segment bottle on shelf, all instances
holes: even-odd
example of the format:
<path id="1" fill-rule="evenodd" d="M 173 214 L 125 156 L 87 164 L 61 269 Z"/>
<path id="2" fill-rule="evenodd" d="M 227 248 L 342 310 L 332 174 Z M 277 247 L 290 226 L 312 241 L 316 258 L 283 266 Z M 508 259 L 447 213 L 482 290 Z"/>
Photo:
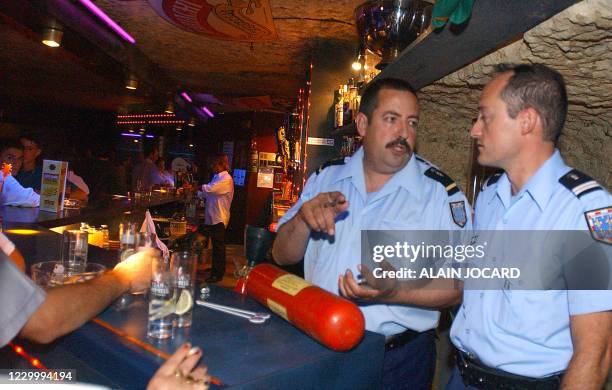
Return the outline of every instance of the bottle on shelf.
<path id="1" fill-rule="evenodd" d="M 339 85 L 338 90 L 335 91 L 335 104 L 335 114 L 334 127 L 336 128 L 340 127 L 344 125 L 344 121 L 343 116 L 344 112 L 343 91 L 343 85 Z"/>

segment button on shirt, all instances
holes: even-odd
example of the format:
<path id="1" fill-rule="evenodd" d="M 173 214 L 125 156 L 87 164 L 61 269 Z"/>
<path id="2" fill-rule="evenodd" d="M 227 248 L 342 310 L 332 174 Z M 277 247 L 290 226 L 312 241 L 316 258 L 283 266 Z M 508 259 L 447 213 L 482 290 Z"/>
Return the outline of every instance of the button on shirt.
<path id="1" fill-rule="evenodd" d="M 0 193 L 0 205 L 4 206 L 39 207 L 40 197 L 32 188 L 25 188 L 11 175 L 7 175 L 4 179 L 1 185 L 2 187 Z"/>
<path id="2" fill-rule="evenodd" d="M 570 316 L 603 311 L 612 310 L 612 291 L 590 291 L 586 290 L 552 291 L 482 291 L 470 290 L 466 281 L 462 305 L 451 327 L 451 339 L 454 345 L 466 353 L 472 354 L 484 364 L 507 372 L 530 377 L 546 377 L 565 370 L 573 353 L 573 347 L 570 330 Z M 560 178 L 572 169 L 563 162 L 558 149 L 528 181 L 516 196 L 511 196 L 511 185 L 505 172 L 495 184 L 485 185 L 476 202 L 474 224 L 476 230 L 588 230 L 584 212 L 612 205 L 612 196 L 604 189 L 584 194 L 579 198 L 559 182 Z"/>
<path id="3" fill-rule="evenodd" d="M 43 302 L 46 296 L 45 292 L 40 288 L 34 284 L 34 282 L 20 271 L 4 253 L 0 253 L 0 306 L 2 309 L 0 312 L 0 347 L 4 346 L 17 335 L 32 315 Z"/>
<path id="4" fill-rule="evenodd" d="M 206 201 L 205 224 L 210 225 L 214 225 L 223 222 L 226 228 L 228 226 L 230 215 L 230 209 L 234 191 L 234 183 L 230 174 L 226 171 L 222 171 L 222 172 L 215 174 L 210 182 L 202 186 L 202 191 Z"/>
<path id="5" fill-rule="evenodd" d="M 324 169 L 318 174 L 313 174 L 308 180 L 298 202 L 279 220 L 279 227 L 293 217 L 305 202 L 322 192 L 339 191 L 349 200 L 349 210 L 338 216 L 335 225 L 335 238 L 329 241 L 328 237 L 313 233 L 310 237 L 304 258 L 305 279 L 335 294 L 339 294 L 337 282 L 340 275 L 350 268 L 356 275 L 361 258 L 361 230 L 453 230 L 461 228 L 452 221 L 450 202 L 464 201 L 468 220 L 462 229 L 471 230 L 470 206 L 460 191 L 449 197 L 443 185 L 423 174 L 431 165 L 413 155 L 406 166 L 398 172 L 377 192 L 368 194 L 365 185 L 363 162 L 363 149 L 361 148 L 343 165 L 333 165 Z M 430 310 L 403 305 L 390 305 L 376 304 L 360 306 L 366 321 L 366 329 L 389 336 L 411 329 L 419 332 L 435 328 L 439 322 L 439 311 Z"/>

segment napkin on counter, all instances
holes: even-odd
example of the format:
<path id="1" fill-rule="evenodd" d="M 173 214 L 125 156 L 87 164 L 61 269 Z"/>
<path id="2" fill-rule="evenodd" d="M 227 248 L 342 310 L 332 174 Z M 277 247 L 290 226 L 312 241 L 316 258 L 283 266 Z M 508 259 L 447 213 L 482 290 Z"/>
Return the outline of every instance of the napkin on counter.
<path id="1" fill-rule="evenodd" d="M 145 218 L 142 225 L 140 229 L 141 232 L 154 233 L 156 242 L 157 248 L 161 250 L 165 259 L 169 259 L 169 251 L 167 247 L 159 238 L 156 233 L 155 224 L 148 209 L 145 214 Z"/>

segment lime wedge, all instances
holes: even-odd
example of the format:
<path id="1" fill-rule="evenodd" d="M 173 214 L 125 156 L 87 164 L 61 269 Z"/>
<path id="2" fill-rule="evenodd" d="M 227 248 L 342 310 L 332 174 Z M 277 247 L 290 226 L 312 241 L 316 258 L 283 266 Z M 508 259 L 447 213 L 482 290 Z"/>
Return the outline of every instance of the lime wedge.
<path id="1" fill-rule="evenodd" d="M 175 312 L 175 314 L 180 315 L 187 313 L 193 306 L 193 299 L 191 293 L 187 290 L 183 290 L 180 295 L 176 305 Z"/>

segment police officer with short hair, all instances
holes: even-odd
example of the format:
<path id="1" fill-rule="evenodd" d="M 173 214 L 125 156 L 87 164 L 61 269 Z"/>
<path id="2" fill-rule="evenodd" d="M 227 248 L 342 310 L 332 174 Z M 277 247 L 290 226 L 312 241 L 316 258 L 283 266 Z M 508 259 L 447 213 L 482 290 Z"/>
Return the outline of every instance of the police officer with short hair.
<path id="1" fill-rule="evenodd" d="M 479 152 L 478 160 L 481 165 L 502 168 L 504 173 L 490 178 L 479 195 L 475 207 L 475 230 L 591 230 L 595 238 L 604 235 L 602 228 L 610 234 L 612 213 L 612 197 L 602 186 L 586 175 L 566 165 L 556 147 L 566 116 L 568 104 L 563 76 L 544 65 L 501 65 L 499 72 L 485 88 L 480 99 L 478 119 L 470 133 L 476 140 Z M 492 388 L 551 388 L 598 389 L 602 387 L 609 373 L 612 354 L 612 291 L 569 290 L 565 291 L 469 291 L 466 286 L 463 302 L 451 330 L 451 339 L 459 351 L 457 367 L 447 389 Z"/>
<path id="2" fill-rule="evenodd" d="M 462 193 L 450 178 L 414 153 L 419 115 L 419 107 L 416 95 L 405 81 L 394 79 L 376 79 L 368 86 L 362 97 L 360 111 L 356 118 L 357 131 L 363 138 L 363 145 L 352 157 L 338 160 L 326 165 L 309 178 L 297 203 L 281 219 L 273 250 L 274 259 L 281 264 L 294 264 L 304 258 L 306 279 L 331 292 L 338 294 L 339 276 L 350 270 L 355 273 L 361 258 L 360 230 L 469 230 L 471 226 L 470 206 Z M 424 309 L 419 305 L 362 304 L 360 308 L 365 316 L 366 329 L 385 335 L 387 341 L 383 367 L 383 387 L 391 389 L 430 389 L 435 368 L 435 332 L 439 318 L 439 310 Z M 429 307 L 442 307 L 457 303 L 460 297 L 460 291 L 446 289 L 424 295 Z"/>

